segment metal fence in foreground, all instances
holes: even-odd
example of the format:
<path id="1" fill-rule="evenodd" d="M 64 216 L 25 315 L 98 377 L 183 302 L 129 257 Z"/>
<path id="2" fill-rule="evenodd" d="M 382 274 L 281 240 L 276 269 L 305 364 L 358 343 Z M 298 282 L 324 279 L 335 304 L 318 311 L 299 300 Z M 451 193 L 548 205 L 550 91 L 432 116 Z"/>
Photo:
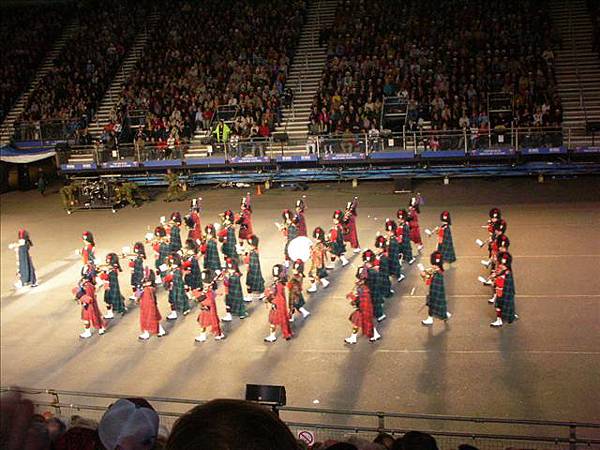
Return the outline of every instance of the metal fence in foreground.
<path id="1" fill-rule="evenodd" d="M 380 412 L 285 406 L 279 409 L 279 414 L 295 435 L 308 431 L 318 442 L 330 439 L 343 440 L 354 438 L 371 440 L 380 432 L 387 432 L 397 437 L 410 430 L 427 431 L 436 438 L 440 450 L 457 449 L 460 444 L 470 444 L 482 450 L 494 450 L 515 449 L 564 450 L 600 449 L 600 423 L 591 423 L 499 418 Z M 0 387 L 0 392 L 17 391 L 31 399 L 39 412 L 49 411 L 68 420 L 75 415 L 98 422 L 106 409 L 119 398 L 133 397 L 134 395 L 78 392 L 62 390 Z M 193 407 L 205 402 L 199 400 L 144 396 L 155 408 L 159 414 L 162 426 L 170 430 L 177 418 Z"/>

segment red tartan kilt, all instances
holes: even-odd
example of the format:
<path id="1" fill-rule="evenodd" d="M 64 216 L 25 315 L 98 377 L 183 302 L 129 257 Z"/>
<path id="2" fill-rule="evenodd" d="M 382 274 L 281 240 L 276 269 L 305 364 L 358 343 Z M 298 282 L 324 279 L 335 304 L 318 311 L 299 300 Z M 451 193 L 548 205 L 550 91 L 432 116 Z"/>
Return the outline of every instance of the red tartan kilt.
<path id="1" fill-rule="evenodd" d="M 199 229 L 193 228 L 195 229 L 191 229 L 188 234 L 188 239 L 192 239 L 195 243 L 196 240 L 201 240 L 202 238 L 202 233 L 200 229 Z"/>
<path id="2" fill-rule="evenodd" d="M 363 315 L 360 310 L 355 310 L 350 316 L 349 318 L 353 326 L 360 328 L 362 328 L 363 320 Z"/>
<path id="3" fill-rule="evenodd" d="M 410 229 L 409 234 L 410 240 L 416 244 L 420 244 L 422 241 L 421 239 L 420 228 L 418 224 L 414 225 L 410 224 Z"/>
<path id="4" fill-rule="evenodd" d="M 348 233 L 343 233 L 343 238 L 344 242 L 349 242 L 352 248 L 357 248 L 359 247 L 358 240 L 356 225 L 353 221 L 348 224 Z"/>
<path id="5" fill-rule="evenodd" d="M 207 310 L 201 310 L 197 320 L 199 324 L 202 328 L 210 328 L 215 331 L 219 326 L 219 319 L 217 315 L 213 311 Z"/>
<path id="6" fill-rule="evenodd" d="M 82 311 L 81 316 L 82 321 L 89 322 L 90 326 L 96 329 L 106 328 L 106 324 L 104 320 L 101 315 L 100 311 L 96 302 L 92 302 L 94 303 L 89 304 L 87 309 L 82 307 Z"/>
<path id="7" fill-rule="evenodd" d="M 252 235 L 252 230 L 250 229 L 244 229 L 240 228 L 239 233 L 238 235 L 240 240 L 245 240 L 249 239 Z"/>
<path id="8" fill-rule="evenodd" d="M 140 307 L 140 326 L 142 331 L 147 331 L 151 333 L 157 334 L 159 330 L 159 323 L 162 318 L 160 313 L 156 305 L 148 304 L 150 305 L 145 305 L 142 303 Z"/>
<path id="9" fill-rule="evenodd" d="M 284 326 L 288 325 L 289 321 L 289 318 L 285 312 L 286 311 L 282 311 L 279 309 L 272 309 L 269 313 L 269 322 L 271 325 L 284 327 Z"/>

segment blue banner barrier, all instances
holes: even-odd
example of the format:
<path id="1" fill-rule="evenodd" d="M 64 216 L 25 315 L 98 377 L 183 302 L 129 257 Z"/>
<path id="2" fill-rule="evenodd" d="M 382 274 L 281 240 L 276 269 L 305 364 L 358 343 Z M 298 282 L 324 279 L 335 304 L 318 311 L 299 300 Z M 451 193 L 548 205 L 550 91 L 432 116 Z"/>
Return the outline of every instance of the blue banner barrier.
<path id="1" fill-rule="evenodd" d="M 61 164 L 60 167 L 62 171 L 75 171 L 92 170 L 96 170 L 98 166 L 94 163 L 82 163 L 80 164 Z"/>
<path id="2" fill-rule="evenodd" d="M 469 152 L 471 156 L 482 157 L 491 157 L 506 156 L 510 156 L 514 155 L 514 150 L 509 148 L 493 148 L 491 149 L 476 149 Z"/>
<path id="3" fill-rule="evenodd" d="M 261 164 L 268 163 L 270 162 L 270 158 L 266 156 L 247 156 L 243 157 L 233 157 L 229 159 L 229 162 L 235 164 Z"/>
<path id="4" fill-rule="evenodd" d="M 286 163 L 309 162 L 315 162 L 319 159 L 316 154 L 309 154 L 307 155 L 290 155 L 288 156 L 284 155 L 280 155 L 275 157 L 275 161 L 282 163 Z"/>
<path id="5" fill-rule="evenodd" d="M 139 162 L 135 161 L 123 160 L 120 160 L 116 161 L 112 161 L 101 163 L 101 167 L 104 168 L 108 169 L 121 168 L 130 168 L 139 167 Z"/>
<path id="6" fill-rule="evenodd" d="M 369 159 L 375 159 L 373 160 L 380 159 L 388 160 L 399 159 L 414 159 L 414 153 L 411 151 L 401 151 L 397 152 L 374 152 L 369 155 Z"/>
<path id="7" fill-rule="evenodd" d="M 31 141 L 19 141 L 14 143 L 14 147 L 18 149 L 48 148 L 53 150 L 57 144 L 63 144 L 67 142 L 66 140 L 35 140 Z"/>
<path id="8" fill-rule="evenodd" d="M 423 151 L 420 155 L 422 159 L 427 159 L 448 158 L 465 158 L 465 152 L 461 150 L 447 150 L 445 151 Z"/>
<path id="9" fill-rule="evenodd" d="M 550 147 L 524 148 L 520 150 L 522 155 L 536 155 L 563 154 L 567 154 L 567 148 L 562 146 L 560 147 Z"/>
<path id="10" fill-rule="evenodd" d="M 223 165 L 227 162 L 224 157 L 218 158 L 220 157 L 208 157 L 204 158 L 191 158 L 185 160 L 185 166 L 202 166 L 219 165 Z"/>
<path id="11" fill-rule="evenodd" d="M 574 150 L 575 153 L 600 153 L 600 147 L 596 146 L 586 146 L 584 147 L 576 147 Z"/>
<path id="12" fill-rule="evenodd" d="M 144 167 L 178 167 L 182 166 L 182 160 L 178 159 L 173 159 L 175 160 L 152 160 L 144 161 L 143 164 Z"/>
<path id="13" fill-rule="evenodd" d="M 339 153 L 335 154 L 326 154 L 321 157 L 322 160 L 330 161 L 351 160 L 362 160 L 366 159 L 366 155 L 363 153 Z"/>

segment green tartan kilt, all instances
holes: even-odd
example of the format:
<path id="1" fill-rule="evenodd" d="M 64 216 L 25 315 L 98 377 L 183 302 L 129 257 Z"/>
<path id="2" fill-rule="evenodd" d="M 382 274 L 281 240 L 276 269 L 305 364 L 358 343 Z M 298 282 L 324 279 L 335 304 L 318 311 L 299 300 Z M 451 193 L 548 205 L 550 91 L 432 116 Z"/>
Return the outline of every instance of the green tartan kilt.
<path id="1" fill-rule="evenodd" d="M 501 316 L 502 320 L 511 323 L 515 320 L 516 311 L 515 302 L 515 293 L 514 280 L 512 274 L 508 274 L 506 278 L 505 286 L 503 292 L 503 296 L 496 299 L 495 303 L 495 307 L 501 310 Z"/>
<path id="2" fill-rule="evenodd" d="M 321 279 L 327 278 L 328 274 L 326 269 L 323 267 L 317 269 L 317 276 L 320 280 Z"/>
<path id="3" fill-rule="evenodd" d="M 302 293 L 300 293 L 293 303 L 294 308 L 298 309 L 304 306 L 305 305 L 305 301 L 304 297 Z"/>
<path id="4" fill-rule="evenodd" d="M 131 275 L 131 286 L 138 288 L 141 287 L 143 279 L 143 271 L 144 273 L 143 264 L 143 259 L 137 258 L 134 262 L 134 266 Z"/>
<path id="5" fill-rule="evenodd" d="M 384 298 L 387 298 L 391 296 L 391 282 L 389 276 L 389 257 L 380 258 L 380 262 L 378 276 L 378 286 L 380 286 L 381 291 Z"/>
<path id="6" fill-rule="evenodd" d="M 228 295 L 226 295 L 225 302 L 227 309 L 232 315 L 241 316 L 246 316 L 246 310 L 245 305 L 243 301 L 243 294 L 239 275 L 233 275 L 229 277 Z"/>
<path id="7" fill-rule="evenodd" d="M 180 234 L 180 230 L 176 225 L 171 228 L 169 249 L 170 253 L 174 253 L 180 250 L 182 247 L 181 239 Z"/>
<path id="8" fill-rule="evenodd" d="M 429 315 L 443 320 L 447 320 L 447 303 L 445 295 L 445 290 L 444 286 L 443 275 L 436 273 L 433 277 L 430 287 L 429 293 L 427 297 L 427 304 L 429 308 Z"/>
<path id="9" fill-rule="evenodd" d="M 246 282 L 247 288 L 250 293 L 258 292 L 262 293 L 265 289 L 265 285 L 261 270 L 260 263 L 258 255 L 253 251 L 250 255 L 249 268 L 246 277 Z"/>
<path id="10" fill-rule="evenodd" d="M 227 231 L 227 236 L 226 240 L 222 245 L 221 249 L 223 254 L 227 257 L 231 258 L 237 261 L 238 257 L 236 249 L 236 242 L 235 231 L 231 226 Z"/>
<path id="11" fill-rule="evenodd" d="M 201 276 L 199 264 L 196 258 L 192 258 L 191 262 L 192 262 L 189 273 L 185 275 L 185 285 L 192 289 L 196 289 L 202 286 Z"/>
<path id="12" fill-rule="evenodd" d="M 207 247 L 206 252 L 204 258 L 204 268 L 209 269 L 213 271 L 221 270 L 222 266 L 216 243 L 211 240 L 207 242 Z"/>
<path id="13" fill-rule="evenodd" d="M 452 263 L 456 261 L 456 258 L 451 231 L 448 226 L 445 231 L 442 243 L 437 245 L 437 251 L 441 252 L 444 262 Z"/>
<path id="14" fill-rule="evenodd" d="M 409 225 L 404 225 L 402 231 L 402 243 L 400 246 L 400 253 L 402 254 L 405 261 L 411 260 L 413 257 L 412 247 L 411 245 Z"/>
<path id="15" fill-rule="evenodd" d="M 379 280 L 380 275 L 377 271 L 373 269 L 369 269 L 368 274 L 367 281 L 367 285 L 371 293 L 375 317 L 381 317 L 384 313 L 384 288 Z"/>
<path id="16" fill-rule="evenodd" d="M 121 313 L 125 312 L 124 298 L 121 293 L 118 278 L 113 272 L 109 276 L 109 289 L 105 290 L 104 297 L 104 301 L 106 304 L 111 306 L 113 311 L 117 313 Z"/>
<path id="17" fill-rule="evenodd" d="M 389 258 L 388 270 L 390 275 L 399 278 L 402 272 L 400 263 L 399 256 L 400 250 L 399 245 L 396 240 L 396 243 L 389 246 L 388 251 L 389 255 L 388 260 Z M 394 240 L 396 238 L 391 238 Z"/>
<path id="18" fill-rule="evenodd" d="M 176 274 L 173 279 L 172 286 L 169 292 L 168 300 L 171 305 L 172 310 L 179 312 L 184 312 L 190 309 L 189 301 L 187 296 L 185 292 L 183 281 L 181 274 Z"/>

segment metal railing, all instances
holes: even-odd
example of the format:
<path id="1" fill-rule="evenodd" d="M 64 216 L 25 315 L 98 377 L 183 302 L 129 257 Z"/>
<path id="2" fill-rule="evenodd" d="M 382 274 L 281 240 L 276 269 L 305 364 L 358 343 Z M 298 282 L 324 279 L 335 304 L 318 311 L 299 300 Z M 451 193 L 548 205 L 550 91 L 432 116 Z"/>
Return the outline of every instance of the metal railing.
<path id="1" fill-rule="evenodd" d="M 313 432 L 319 440 L 333 439 L 344 439 L 350 436 L 372 437 L 381 432 L 400 435 L 410 430 L 426 431 L 436 437 L 440 448 L 454 448 L 461 443 L 476 445 L 481 449 L 501 449 L 518 445 L 530 448 L 540 448 L 573 450 L 600 447 L 600 423 L 481 417 L 334 409 L 328 408 L 282 406 L 278 410 L 282 418 L 293 431 L 308 430 Z M 0 387 L 0 392 L 13 391 L 19 392 L 31 399 L 39 412 L 49 410 L 62 417 L 83 413 L 87 419 L 99 420 L 106 409 L 119 398 L 136 397 L 132 395 L 70 391 L 64 390 Z M 200 400 L 150 396 L 144 396 L 158 412 L 162 424 L 169 430 L 177 418 L 195 406 L 206 402 Z"/>

